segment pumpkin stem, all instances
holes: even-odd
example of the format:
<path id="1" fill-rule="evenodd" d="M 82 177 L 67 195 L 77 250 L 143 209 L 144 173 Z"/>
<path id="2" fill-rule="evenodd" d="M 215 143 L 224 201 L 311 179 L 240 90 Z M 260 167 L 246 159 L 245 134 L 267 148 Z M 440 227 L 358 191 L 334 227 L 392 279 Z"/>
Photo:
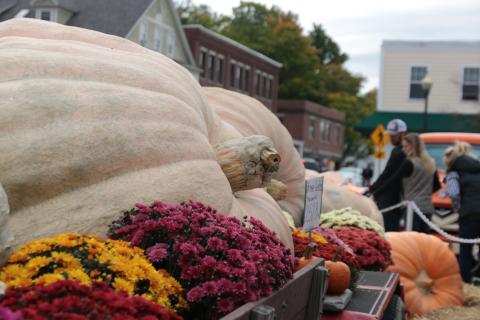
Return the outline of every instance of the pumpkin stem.
<path id="1" fill-rule="evenodd" d="M 337 260 L 344 251 L 346 249 L 342 246 L 340 246 L 332 260 L 334 262 L 338 261 Z"/>
<path id="2" fill-rule="evenodd" d="M 266 136 L 256 135 L 229 140 L 221 144 L 215 146 L 216 159 L 229 182 L 233 192 L 265 187 L 271 180 L 273 174 L 278 171 L 281 159 L 279 154 L 274 148 L 272 140 Z"/>
<path id="3" fill-rule="evenodd" d="M 304 255 L 305 259 L 311 259 L 313 255 L 313 253 L 317 246 L 315 243 L 312 242 L 307 245 L 306 250 Z"/>
<path id="4" fill-rule="evenodd" d="M 423 270 L 422 270 L 415 280 L 415 282 L 418 288 L 423 292 L 427 294 L 431 294 L 433 290 L 434 280 L 429 277 L 427 273 Z"/>
<path id="5" fill-rule="evenodd" d="M 274 200 L 278 201 L 286 199 L 288 193 L 288 189 L 286 185 L 278 180 L 272 179 L 268 185 L 267 186 L 266 190 L 272 197 Z"/>
<path id="6" fill-rule="evenodd" d="M 260 159 L 264 167 L 267 172 L 274 172 L 278 171 L 280 163 L 280 156 L 276 150 L 272 147 L 268 147 L 264 149 L 263 149 L 260 156 Z"/>

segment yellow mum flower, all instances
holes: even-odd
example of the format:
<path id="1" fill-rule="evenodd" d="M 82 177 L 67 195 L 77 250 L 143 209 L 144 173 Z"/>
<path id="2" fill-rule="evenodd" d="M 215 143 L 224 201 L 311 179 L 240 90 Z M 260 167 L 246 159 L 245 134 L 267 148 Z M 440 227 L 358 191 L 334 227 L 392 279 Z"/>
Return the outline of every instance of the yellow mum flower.
<path id="1" fill-rule="evenodd" d="M 68 272 L 68 279 L 77 281 L 84 285 L 87 285 L 91 283 L 91 279 L 84 271 L 80 269 L 76 269 Z"/>
<path id="2" fill-rule="evenodd" d="M 59 265 L 63 265 L 64 268 L 68 270 L 82 268 L 80 261 L 77 259 L 72 255 L 68 253 L 62 252 L 52 252 L 52 257 Z"/>
<path id="3" fill-rule="evenodd" d="M 315 233 L 311 233 L 311 236 L 313 241 L 321 244 L 325 244 L 329 242 L 321 235 Z M 294 229 L 292 234 L 301 238 L 307 239 L 309 238 L 309 234 L 304 232 L 297 229 Z"/>
<path id="4" fill-rule="evenodd" d="M 65 277 L 61 274 L 49 273 L 41 276 L 32 281 L 33 284 L 45 285 L 58 281 L 65 280 Z"/>
<path id="5" fill-rule="evenodd" d="M 130 295 L 133 295 L 135 287 L 134 288 L 134 283 L 133 283 L 130 281 L 128 281 L 119 277 L 117 277 L 114 282 L 113 284 L 113 288 L 118 291 L 123 291 Z"/>
<path id="6" fill-rule="evenodd" d="M 4 268 L 0 270 L 0 281 L 4 282 L 9 286 L 25 286 L 33 284 L 46 284 L 65 279 L 75 280 L 83 284 L 88 284 L 94 281 L 103 281 L 110 284 L 114 289 L 124 291 L 131 295 L 140 290 L 139 294 L 154 302 L 174 311 L 186 308 L 187 302 L 182 298 L 183 288 L 169 273 L 156 271 L 147 259 L 140 248 L 131 248 L 128 242 L 113 240 L 102 240 L 98 238 L 75 234 L 62 234 L 51 238 L 33 241 L 21 247 L 17 252 L 13 254 Z M 169 296 L 175 296 L 179 301 L 177 305 L 172 305 Z"/>

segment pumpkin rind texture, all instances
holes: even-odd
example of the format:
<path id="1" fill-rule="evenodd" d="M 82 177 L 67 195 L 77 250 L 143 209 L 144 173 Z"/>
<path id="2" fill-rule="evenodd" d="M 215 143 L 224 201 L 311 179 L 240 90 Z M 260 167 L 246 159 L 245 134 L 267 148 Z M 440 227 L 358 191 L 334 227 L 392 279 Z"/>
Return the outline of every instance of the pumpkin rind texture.
<path id="1" fill-rule="evenodd" d="M 7 194 L 11 209 L 10 224 L 16 246 L 32 239 L 46 237 L 65 232 L 75 232 L 103 235 L 114 216 L 138 203 L 149 203 L 158 200 L 174 203 L 189 200 L 200 201 L 224 213 L 240 217 L 253 216 L 263 221 L 288 247 L 293 248 L 290 231 L 279 206 L 264 190 L 243 193 L 234 197 L 227 180 L 216 160 L 213 146 L 224 141 L 226 137 L 241 137 L 240 133 L 222 121 L 208 104 L 197 82 L 190 73 L 172 60 L 124 39 L 84 29 L 70 27 L 33 19 L 14 19 L 0 24 L 0 149 L 1 182 Z"/>
<path id="2" fill-rule="evenodd" d="M 387 238 L 391 245 L 392 249 L 391 253 L 394 264 L 387 269 L 391 272 L 398 272 L 400 275 L 400 281 L 404 288 L 404 298 L 407 310 L 413 315 L 424 315 L 437 309 L 455 305 L 463 305 L 463 282 L 460 275 L 459 266 L 455 255 L 446 243 L 434 236 L 421 233 L 403 231 L 405 232 L 387 232 Z"/>

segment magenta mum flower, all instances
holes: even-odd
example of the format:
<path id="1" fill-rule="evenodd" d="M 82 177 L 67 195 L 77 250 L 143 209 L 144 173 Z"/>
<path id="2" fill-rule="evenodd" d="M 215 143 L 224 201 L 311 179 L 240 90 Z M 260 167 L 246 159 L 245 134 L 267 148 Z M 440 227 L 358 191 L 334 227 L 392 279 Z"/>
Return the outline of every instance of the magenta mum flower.
<path id="1" fill-rule="evenodd" d="M 214 209 L 197 202 L 189 202 L 178 205 L 171 205 L 158 201 L 149 206 L 137 205 L 135 209 L 124 213 L 123 217 L 113 222 L 108 233 L 111 238 L 126 240 L 144 249 L 149 259 L 156 268 L 165 269 L 177 279 L 186 290 L 190 308 L 186 316 L 198 319 L 217 319 L 245 303 L 268 295 L 282 287 L 292 276 L 293 258 L 289 251 L 274 234 L 259 221 L 253 218 L 241 220 L 217 213 Z"/>

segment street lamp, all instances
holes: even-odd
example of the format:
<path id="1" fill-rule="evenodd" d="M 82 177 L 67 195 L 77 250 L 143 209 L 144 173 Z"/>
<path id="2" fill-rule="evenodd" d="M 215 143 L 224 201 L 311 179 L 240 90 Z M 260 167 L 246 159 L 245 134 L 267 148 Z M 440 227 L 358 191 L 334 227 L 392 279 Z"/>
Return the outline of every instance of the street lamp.
<path id="1" fill-rule="evenodd" d="M 427 126 L 428 106 L 428 100 L 430 92 L 431 89 L 433 85 L 433 81 L 432 80 L 428 74 L 426 74 L 424 78 L 421 81 L 421 85 L 424 91 L 425 102 L 424 106 L 423 125 L 423 132 L 427 132 Z"/>

